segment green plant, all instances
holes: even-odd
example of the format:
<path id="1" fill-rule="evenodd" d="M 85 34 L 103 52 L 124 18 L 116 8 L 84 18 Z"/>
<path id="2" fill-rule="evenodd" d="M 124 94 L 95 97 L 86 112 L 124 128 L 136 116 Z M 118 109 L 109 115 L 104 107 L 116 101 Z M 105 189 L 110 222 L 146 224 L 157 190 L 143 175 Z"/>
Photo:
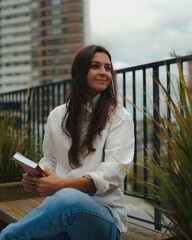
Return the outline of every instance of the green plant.
<path id="1" fill-rule="evenodd" d="M 13 160 L 13 156 L 15 152 L 19 152 L 36 162 L 40 159 L 41 155 L 40 152 L 39 147 L 35 138 L 30 130 L 29 124 L 21 128 L 17 124 L 17 115 L 13 116 L 8 115 L 0 120 L 0 183 L 5 182 L 21 181 L 23 171 L 21 167 Z"/>
<path id="2" fill-rule="evenodd" d="M 161 206 L 156 206 L 165 218 L 169 219 L 169 223 L 163 222 L 170 234 L 178 239 L 185 239 L 190 240 L 192 235 L 192 175 L 191 177 L 192 169 L 192 92 L 183 74 L 180 63 L 177 62 L 180 78 L 177 83 L 178 96 L 176 102 L 158 79 L 154 79 L 160 87 L 164 95 L 164 98 L 171 113 L 172 117 L 172 122 L 167 114 L 159 114 L 159 121 L 157 121 L 149 114 L 146 116 L 158 127 L 159 131 L 154 130 L 157 137 L 160 141 L 162 150 L 160 154 L 156 151 L 157 157 L 160 161 L 160 166 L 151 155 L 146 160 L 147 162 L 146 167 L 154 176 L 158 184 L 156 187 L 153 183 L 144 183 L 147 185 L 153 186 L 155 196 L 159 198 L 161 202 Z M 126 170 L 128 175 L 133 177 L 127 168 Z M 143 160 L 141 161 L 144 165 Z"/>

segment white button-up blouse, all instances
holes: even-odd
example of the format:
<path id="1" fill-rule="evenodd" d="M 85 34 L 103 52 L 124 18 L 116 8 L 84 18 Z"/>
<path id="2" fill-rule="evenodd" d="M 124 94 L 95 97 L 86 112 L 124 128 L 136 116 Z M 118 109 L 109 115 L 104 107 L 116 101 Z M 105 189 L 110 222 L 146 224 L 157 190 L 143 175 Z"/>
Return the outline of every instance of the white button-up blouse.
<path id="1" fill-rule="evenodd" d="M 127 230 L 127 212 L 124 205 L 122 188 L 124 179 L 126 174 L 122 167 L 123 165 L 127 166 L 132 162 L 134 151 L 134 130 L 132 118 L 125 108 L 122 105 L 118 104 L 117 108 L 110 119 L 107 123 L 106 126 L 101 135 L 96 138 L 94 148 L 95 146 L 96 151 L 88 155 L 86 158 L 82 159 L 82 166 L 74 169 L 70 167 L 68 157 L 68 151 L 70 147 L 70 139 L 62 132 L 61 123 L 66 110 L 66 103 L 55 108 L 49 115 L 46 128 L 43 145 L 43 152 L 44 156 L 40 161 L 40 167 L 46 165 L 58 175 L 63 178 L 76 178 L 84 176 L 93 180 L 97 190 L 95 194 L 90 194 L 90 196 L 100 203 L 108 207 L 113 213 L 116 219 L 118 227 L 121 233 Z M 90 106 L 86 106 L 89 113 L 91 110 Z M 85 125 L 82 129 L 86 129 Z"/>

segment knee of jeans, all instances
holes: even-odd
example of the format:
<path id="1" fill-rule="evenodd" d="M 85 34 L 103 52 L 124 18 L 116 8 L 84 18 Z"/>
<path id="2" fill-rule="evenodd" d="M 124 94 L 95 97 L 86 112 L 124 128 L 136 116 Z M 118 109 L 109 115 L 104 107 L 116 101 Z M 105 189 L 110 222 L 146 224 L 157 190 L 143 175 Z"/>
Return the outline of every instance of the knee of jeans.
<path id="1" fill-rule="evenodd" d="M 70 206 L 72 206 L 77 205 L 82 203 L 81 199 L 83 200 L 85 193 L 82 192 L 78 190 L 70 188 L 64 188 L 55 193 L 52 197 L 54 200 L 55 204 L 60 205 L 61 209 L 64 206 L 70 208 Z"/>

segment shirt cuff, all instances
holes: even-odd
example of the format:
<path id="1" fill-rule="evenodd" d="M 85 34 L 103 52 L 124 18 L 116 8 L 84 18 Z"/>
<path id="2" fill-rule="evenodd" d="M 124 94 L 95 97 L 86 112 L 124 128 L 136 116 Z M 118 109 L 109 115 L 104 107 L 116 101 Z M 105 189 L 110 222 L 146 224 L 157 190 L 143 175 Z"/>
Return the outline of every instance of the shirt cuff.
<path id="1" fill-rule="evenodd" d="M 98 195 L 104 195 L 109 189 L 109 185 L 108 181 L 105 181 L 104 178 L 95 172 L 91 172 L 93 173 L 88 173 L 83 175 L 83 176 L 88 178 L 92 180 L 93 180 L 94 183 L 97 190 L 95 194 Z"/>

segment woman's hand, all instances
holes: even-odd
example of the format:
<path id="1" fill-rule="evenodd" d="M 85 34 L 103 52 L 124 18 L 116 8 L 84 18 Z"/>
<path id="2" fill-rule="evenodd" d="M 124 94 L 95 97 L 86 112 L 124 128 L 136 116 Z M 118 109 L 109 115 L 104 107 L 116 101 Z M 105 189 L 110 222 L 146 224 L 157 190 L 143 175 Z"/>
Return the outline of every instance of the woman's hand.
<path id="1" fill-rule="evenodd" d="M 22 182 L 23 184 L 24 190 L 29 192 L 36 191 L 37 189 L 36 180 L 35 182 L 34 177 L 29 175 L 30 174 L 24 173 L 26 174 L 23 174 Z"/>
<path id="2" fill-rule="evenodd" d="M 42 196 L 50 196 L 54 194 L 56 192 L 64 187 L 63 184 L 64 178 L 62 178 L 57 175 L 46 166 L 44 167 L 47 177 L 43 177 L 39 178 L 37 177 L 33 177 L 33 180 L 36 184 L 36 189 L 40 194 Z"/>
<path id="3" fill-rule="evenodd" d="M 92 180 L 85 177 L 75 178 L 62 178 L 60 177 L 52 171 L 46 166 L 44 166 L 47 177 L 33 177 L 26 174 L 23 175 L 23 180 L 22 180 L 24 188 L 27 191 L 35 191 L 35 190 L 39 192 L 41 196 L 50 196 L 57 192 L 59 190 L 63 188 L 73 188 L 81 191 L 87 193 L 94 193 L 96 192 L 96 188 L 94 183 Z"/>
<path id="4" fill-rule="evenodd" d="M 65 179 L 61 178 L 58 176 L 47 167 L 45 165 L 45 170 L 47 177 L 37 177 L 31 176 L 28 174 L 27 173 L 23 174 L 22 182 L 23 184 L 24 190 L 30 192 L 34 191 L 38 191 L 39 192 L 41 196 L 48 196 L 52 195 L 57 191 L 64 187 L 63 184 L 61 187 L 61 181 Z"/>

